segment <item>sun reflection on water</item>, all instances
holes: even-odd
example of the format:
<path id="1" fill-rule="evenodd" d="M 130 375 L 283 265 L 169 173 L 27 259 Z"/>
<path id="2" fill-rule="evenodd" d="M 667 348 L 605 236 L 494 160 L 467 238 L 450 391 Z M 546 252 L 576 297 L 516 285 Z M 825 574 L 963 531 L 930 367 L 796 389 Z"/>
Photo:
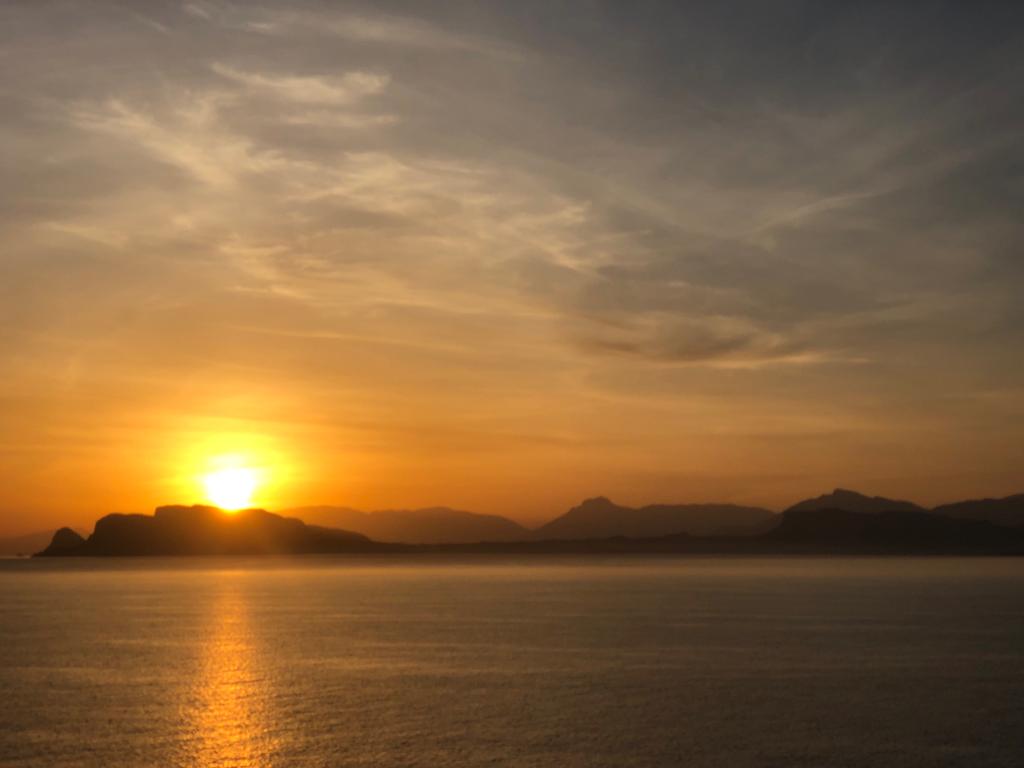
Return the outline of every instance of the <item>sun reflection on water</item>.
<path id="1" fill-rule="evenodd" d="M 212 603 L 208 637 L 200 639 L 201 653 L 185 716 L 187 732 L 186 744 L 187 764 L 199 766 L 230 766 L 238 768 L 254 768 L 271 764 L 272 741 L 268 731 L 268 683 L 254 641 L 253 630 L 246 597 L 237 584 L 226 584 Z"/>

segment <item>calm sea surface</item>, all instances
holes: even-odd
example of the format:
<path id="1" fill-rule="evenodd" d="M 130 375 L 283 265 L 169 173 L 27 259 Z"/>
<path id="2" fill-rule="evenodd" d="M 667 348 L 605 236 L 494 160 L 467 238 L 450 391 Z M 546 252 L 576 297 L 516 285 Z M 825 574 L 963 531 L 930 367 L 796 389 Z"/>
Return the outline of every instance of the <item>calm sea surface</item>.
<path id="1" fill-rule="evenodd" d="M 1024 559 L 811 558 L 555 559 L 523 560 L 348 560 L 337 558 L 0 561 L 0 766 L 836 766 L 1024 766 Z"/>

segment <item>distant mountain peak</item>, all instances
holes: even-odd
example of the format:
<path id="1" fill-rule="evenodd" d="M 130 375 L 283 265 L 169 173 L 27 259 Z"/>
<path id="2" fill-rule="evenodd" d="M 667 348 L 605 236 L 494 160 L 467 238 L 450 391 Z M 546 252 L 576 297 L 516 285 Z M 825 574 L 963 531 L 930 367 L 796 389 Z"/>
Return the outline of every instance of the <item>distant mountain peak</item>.
<path id="1" fill-rule="evenodd" d="M 55 532 L 49 546 L 44 550 L 47 554 L 54 555 L 60 555 L 72 552 L 84 543 L 85 539 L 75 531 L 68 527 L 62 527 Z"/>
<path id="2" fill-rule="evenodd" d="M 603 495 L 584 499 L 578 506 L 577 509 L 589 510 L 602 509 L 617 509 L 619 506 Z"/>
<path id="3" fill-rule="evenodd" d="M 604 496 L 594 496 L 586 499 L 561 516 L 535 530 L 534 539 L 589 539 L 622 536 L 639 538 L 680 534 L 701 535 L 725 535 L 748 533 L 764 530 L 774 519 L 773 513 L 766 509 L 720 504 L 685 504 L 675 505 L 657 504 L 636 508 L 619 505 Z"/>
<path id="4" fill-rule="evenodd" d="M 865 495 L 853 490 L 838 487 L 833 490 L 831 495 L 837 497 L 845 497 L 870 498 Z"/>
<path id="5" fill-rule="evenodd" d="M 851 512 L 872 513 L 891 511 L 920 512 L 925 510 L 916 504 L 908 501 L 890 499 L 878 496 L 869 496 L 853 490 L 841 488 L 835 488 L 831 493 L 804 500 L 793 505 L 787 510 L 806 511 L 830 509 L 837 509 Z"/>

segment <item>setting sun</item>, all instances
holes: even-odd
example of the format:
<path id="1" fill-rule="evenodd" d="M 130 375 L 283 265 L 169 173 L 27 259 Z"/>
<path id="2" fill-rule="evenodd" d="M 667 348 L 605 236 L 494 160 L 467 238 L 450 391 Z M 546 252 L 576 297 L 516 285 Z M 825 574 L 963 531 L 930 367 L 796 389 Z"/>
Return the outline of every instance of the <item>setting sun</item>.
<path id="1" fill-rule="evenodd" d="M 249 506 L 254 492 L 258 484 L 257 472 L 253 469 L 241 467 L 233 467 L 212 472 L 204 476 L 203 483 L 208 500 L 216 506 L 229 511 L 235 511 Z"/>

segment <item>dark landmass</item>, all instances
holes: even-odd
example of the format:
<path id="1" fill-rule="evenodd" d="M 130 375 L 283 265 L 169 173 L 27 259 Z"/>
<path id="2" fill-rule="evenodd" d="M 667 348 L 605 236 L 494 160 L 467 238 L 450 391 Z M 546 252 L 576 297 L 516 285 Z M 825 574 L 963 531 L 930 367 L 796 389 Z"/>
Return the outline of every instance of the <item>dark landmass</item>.
<path id="1" fill-rule="evenodd" d="M 934 507 L 933 512 L 950 517 L 977 520 L 984 520 L 1005 526 L 1024 526 L 1024 493 L 998 499 L 969 500 Z"/>
<path id="2" fill-rule="evenodd" d="M 659 504 L 635 508 L 619 505 L 601 496 L 586 501 L 533 531 L 508 518 L 440 507 L 370 512 L 335 506 L 302 507 L 280 512 L 279 516 L 298 518 L 313 526 L 359 533 L 374 541 L 402 544 L 474 544 L 484 542 L 564 541 L 624 537 L 632 539 L 688 534 L 699 537 L 751 536 L 770 531 L 783 517 L 766 509 L 726 504 Z M 970 500 L 937 506 L 931 512 L 945 517 L 983 521 L 1011 527 L 1024 527 L 1024 493 L 1003 498 Z M 930 511 L 911 502 L 870 496 L 839 488 L 830 493 L 794 504 L 787 512 L 841 510 L 871 514 L 894 511 L 925 512 Z M 0 554 L 33 553 L 45 548 L 52 538 L 53 532 L 42 532 L 0 540 Z"/>
<path id="3" fill-rule="evenodd" d="M 39 551 L 48 545 L 54 537 L 56 531 L 52 530 L 42 531 L 8 537 L 0 538 L 0 555 L 29 555 Z"/>
<path id="4" fill-rule="evenodd" d="M 616 504 L 603 496 L 587 500 L 537 529 L 531 530 L 507 518 L 441 507 L 407 510 L 362 511 L 349 508 L 327 506 L 294 508 L 281 513 L 314 524 L 362 533 L 373 540 L 413 544 L 474 544 L 484 542 L 566 541 L 623 537 L 633 539 L 687 534 L 697 537 L 751 536 L 767 532 L 779 523 L 782 516 L 764 508 L 725 504 L 658 504 L 635 508 Z M 851 490 L 837 489 L 830 493 L 795 504 L 786 511 L 839 510 L 869 514 L 897 511 L 926 513 L 927 509 L 912 502 L 864 495 Z M 949 517 L 987 521 L 1002 525 L 1024 525 L 1024 498 L 1023 494 L 1006 498 L 962 502 L 936 508 L 933 512 Z"/>
<path id="5" fill-rule="evenodd" d="M 877 512 L 856 512 L 840 509 L 820 510 L 789 510 L 783 514 L 781 523 L 761 539 L 766 543 L 774 542 L 823 549 L 834 547 L 843 550 L 871 552 L 907 552 L 1024 554 L 1024 530 L 1001 526 L 985 521 L 952 518 L 925 511 L 896 510 Z"/>
<path id="6" fill-rule="evenodd" d="M 495 515 L 487 515 L 441 507 L 434 507 L 411 510 L 385 510 L 369 512 L 343 507 L 315 506 L 285 510 L 281 514 L 299 518 L 309 523 L 361 533 L 374 540 L 415 544 L 450 543 L 465 543 L 487 541 L 519 541 L 530 537 L 530 530 L 507 518 Z"/>
<path id="7" fill-rule="evenodd" d="M 97 521 L 94 532 L 86 539 L 72 540 L 70 528 L 58 531 L 49 547 L 38 554 L 45 556 L 201 555 L 335 553 L 393 551 L 396 547 L 375 542 L 359 533 L 308 525 L 298 519 L 282 517 L 262 510 L 252 509 L 229 514 L 215 507 L 201 506 L 166 506 L 157 508 L 154 515 L 122 514 L 108 515 Z"/>
<path id="8" fill-rule="evenodd" d="M 441 507 L 366 512 L 349 508 L 327 506 L 295 508 L 281 513 L 314 524 L 358 532 L 378 541 L 414 544 L 471 544 L 483 542 L 522 542 L 534 540 L 576 540 L 616 538 L 654 538 L 679 534 L 708 537 L 749 536 L 767 532 L 779 523 L 782 516 L 764 508 L 725 504 L 658 504 L 635 508 L 616 504 L 603 496 L 587 500 L 537 529 L 531 530 L 507 518 Z M 786 511 L 841 510 L 870 514 L 897 511 L 926 513 L 930 510 L 911 502 L 867 495 L 840 488 L 830 493 L 795 504 Z M 1024 493 L 1002 499 L 984 499 L 940 506 L 931 511 L 947 517 L 989 521 L 1000 525 L 1024 526 Z"/>
<path id="9" fill-rule="evenodd" d="M 98 521 L 93 535 L 84 540 L 69 529 L 61 529 L 40 556 L 188 555 L 341 553 L 582 554 L 955 554 L 1024 555 L 1024 528 L 1000 526 L 989 522 L 952 518 L 922 511 L 857 512 L 839 509 L 792 509 L 780 515 L 778 524 L 768 532 L 745 536 L 695 536 L 683 533 L 663 536 L 530 540 L 524 541 L 406 545 L 375 542 L 360 534 L 310 525 L 258 509 L 227 514 L 214 507 L 159 507 L 154 515 L 110 515 Z"/>
<path id="10" fill-rule="evenodd" d="M 648 538 L 684 533 L 694 536 L 715 536 L 748 535 L 768 531 L 777 521 L 779 517 L 768 509 L 721 504 L 650 505 L 639 508 L 619 506 L 603 496 L 587 500 L 534 532 L 534 537 L 540 539 L 590 539 L 622 536 L 630 538 Z"/>
<path id="11" fill-rule="evenodd" d="M 442 547 L 434 550 L 466 553 L 633 554 L 668 555 L 674 554 L 741 555 L 775 554 L 792 555 L 1024 555 L 1024 529 L 1009 528 L 986 522 L 947 518 L 927 512 L 898 511 L 874 513 L 833 510 L 789 510 L 780 516 L 778 525 L 768 532 L 752 536 L 692 536 L 684 534 L 642 538 L 612 537 L 603 539 L 551 540 L 511 543 L 490 543 Z"/>
<path id="12" fill-rule="evenodd" d="M 77 532 L 72 529 L 67 527 L 63 527 L 55 532 L 45 552 L 52 555 L 66 555 L 77 554 L 80 549 L 86 544 L 86 539 Z"/>

